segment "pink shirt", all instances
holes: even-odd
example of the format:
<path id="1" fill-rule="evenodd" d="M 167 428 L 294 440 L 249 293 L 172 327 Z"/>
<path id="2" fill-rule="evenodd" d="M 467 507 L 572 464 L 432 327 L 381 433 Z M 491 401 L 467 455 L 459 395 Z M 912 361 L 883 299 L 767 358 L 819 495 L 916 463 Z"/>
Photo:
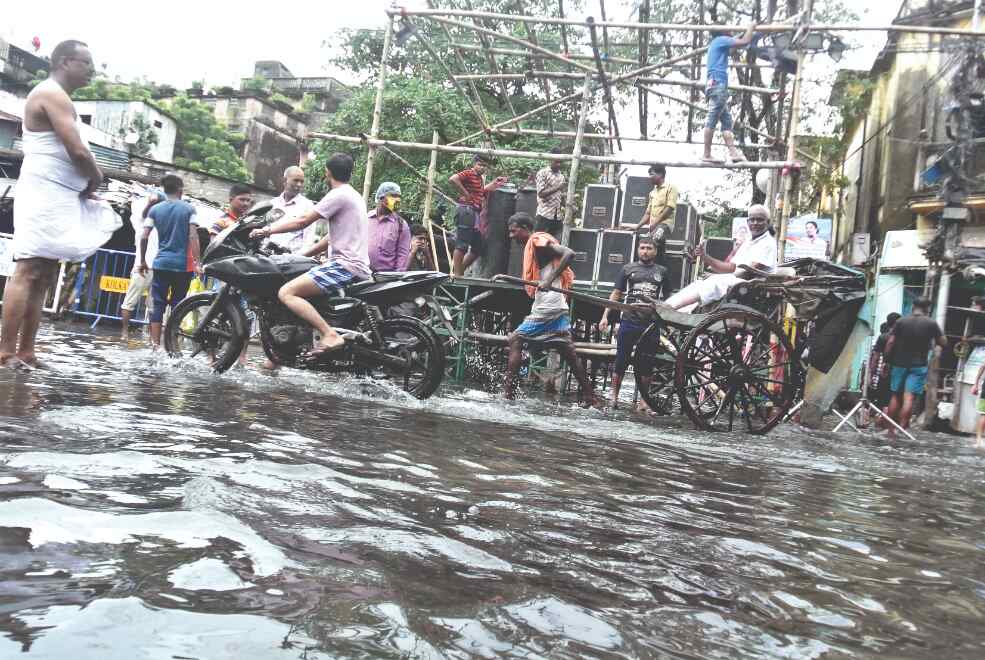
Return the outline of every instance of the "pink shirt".
<path id="1" fill-rule="evenodd" d="M 369 265 L 368 248 L 368 224 L 363 197 L 349 185 L 345 184 L 328 192 L 312 209 L 328 221 L 331 239 L 330 254 L 331 259 L 356 276 L 363 278 L 369 278 L 371 274 Z"/>
<path id="2" fill-rule="evenodd" d="M 410 229 L 405 220 L 396 213 L 389 213 L 381 217 L 377 216 L 379 212 L 375 209 L 369 213 L 369 253 L 370 267 L 375 272 L 384 271 L 405 271 L 410 250 L 411 236 Z"/>

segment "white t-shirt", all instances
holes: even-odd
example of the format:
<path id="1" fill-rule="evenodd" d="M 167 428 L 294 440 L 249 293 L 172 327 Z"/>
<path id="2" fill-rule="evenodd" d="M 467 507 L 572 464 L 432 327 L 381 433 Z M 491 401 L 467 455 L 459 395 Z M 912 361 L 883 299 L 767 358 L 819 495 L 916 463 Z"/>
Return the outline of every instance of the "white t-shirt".
<path id="1" fill-rule="evenodd" d="M 135 199 L 131 203 L 131 213 L 130 220 L 135 236 L 135 252 L 134 269 L 139 268 L 140 256 L 140 244 L 144 228 L 144 220 L 143 213 L 150 201 L 155 198 L 163 197 L 163 193 L 151 190 L 149 194 Z M 150 268 L 158 252 L 158 238 L 157 231 L 152 229 L 148 241 L 146 253 L 146 262 Z"/>
<path id="2" fill-rule="evenodd" d="M 769 231 L 765 231 L 755 239 L 745 241 L 738 249 L 729 262 L 739 265 L 749 265 L 756 263 L 763 265 L 770 271 L 776 269 L 778 252 L 776 242 Z"/>
<path id="3" fill-rule="evenodd" d="M 268 216 L 273 221 L 285 219 L 296 219 L 311 210 L 314 206 L 314 202 L 300 194 L 287 201 L 282 194 L 271 200 L 272 208 Z M 270 237 L 271 241 L 293 252 L 297 252 L 309 242 L 305 239 L 309 233 L 313 232 L 315 226 L 319 223 L 314 223 L 308 227 L 291 233 L 274 234 Z"/>

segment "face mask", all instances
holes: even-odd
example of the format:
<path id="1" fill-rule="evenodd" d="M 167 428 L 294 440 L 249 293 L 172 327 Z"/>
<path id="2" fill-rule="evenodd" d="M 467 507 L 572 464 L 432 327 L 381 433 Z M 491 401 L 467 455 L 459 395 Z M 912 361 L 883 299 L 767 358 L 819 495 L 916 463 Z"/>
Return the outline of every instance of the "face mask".
<path id="1" fill-rule="evenodd" d="M 400 198 L 389 197 L 389 196 L 385 198 L 385 203 L 386 207 L 389 211 L 393 212 L 397 211 L 400 207 Z"/>

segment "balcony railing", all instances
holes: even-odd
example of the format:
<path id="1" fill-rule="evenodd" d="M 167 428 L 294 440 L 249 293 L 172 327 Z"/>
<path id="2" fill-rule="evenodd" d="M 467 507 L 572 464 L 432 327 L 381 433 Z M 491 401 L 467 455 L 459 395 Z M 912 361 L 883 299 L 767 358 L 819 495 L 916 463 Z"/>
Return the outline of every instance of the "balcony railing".
<path id="1" fill-rule="evenodd" d="M 985 193 L 985 138 L 978 138 L 968 142 L 963 150 L 963 154 L 958 153 L 957 148 L 953 142 L 921 143 L 918 149 L 916 175 L 914 183 L 914 193 L 920 195 L 940 191 L 943 181 L 948 177 L 953 176 L 953 170 L 959 169 L 963 170 L 966 191 L 970 193 Z"/>

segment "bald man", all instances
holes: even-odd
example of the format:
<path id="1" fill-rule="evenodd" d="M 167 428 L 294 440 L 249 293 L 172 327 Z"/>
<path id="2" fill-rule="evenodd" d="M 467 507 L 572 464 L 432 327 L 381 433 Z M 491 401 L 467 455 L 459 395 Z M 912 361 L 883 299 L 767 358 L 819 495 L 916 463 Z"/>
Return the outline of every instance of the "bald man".
<path id="1" fill-rule="evenodd" d="M 768 209 L 761 205 L 754 205 L 749 208 L 748 222 L 751 238 L 743 243 L 724 261 L 717 259 L 705 254 L 703 243 L 690 254 L 695 261 L 701 259 L 713 274 L 706 278 L 693 283 L 676 293 L 666 300 L 666 304 L 674 309 L 679 309 L 700 303 L 704 305 L 724 298 L 735 284 L 752 276 L 746 267 L 751 267 L 761 271 L 771 272 L 777 267 L 777 244 L 769 230 L 770 220 Z"/>
<path id="2" fill-rule="evenodd" d="M 273 207 L 269 215 L 272 222 L 284 219 L 295 219 L 304 215 L 313 208 L 314 203 L 302 194 L 305 178 L 303 169 L 297 166 L 292 166 L 285 169 L 284 176 L 283 192 L 277 197 L 271 200 Z M 301 251 L 307 242 L 305 228 L 294 232 L 273 235 L 270 240 L 280 246 L 293 252 Z"/>

